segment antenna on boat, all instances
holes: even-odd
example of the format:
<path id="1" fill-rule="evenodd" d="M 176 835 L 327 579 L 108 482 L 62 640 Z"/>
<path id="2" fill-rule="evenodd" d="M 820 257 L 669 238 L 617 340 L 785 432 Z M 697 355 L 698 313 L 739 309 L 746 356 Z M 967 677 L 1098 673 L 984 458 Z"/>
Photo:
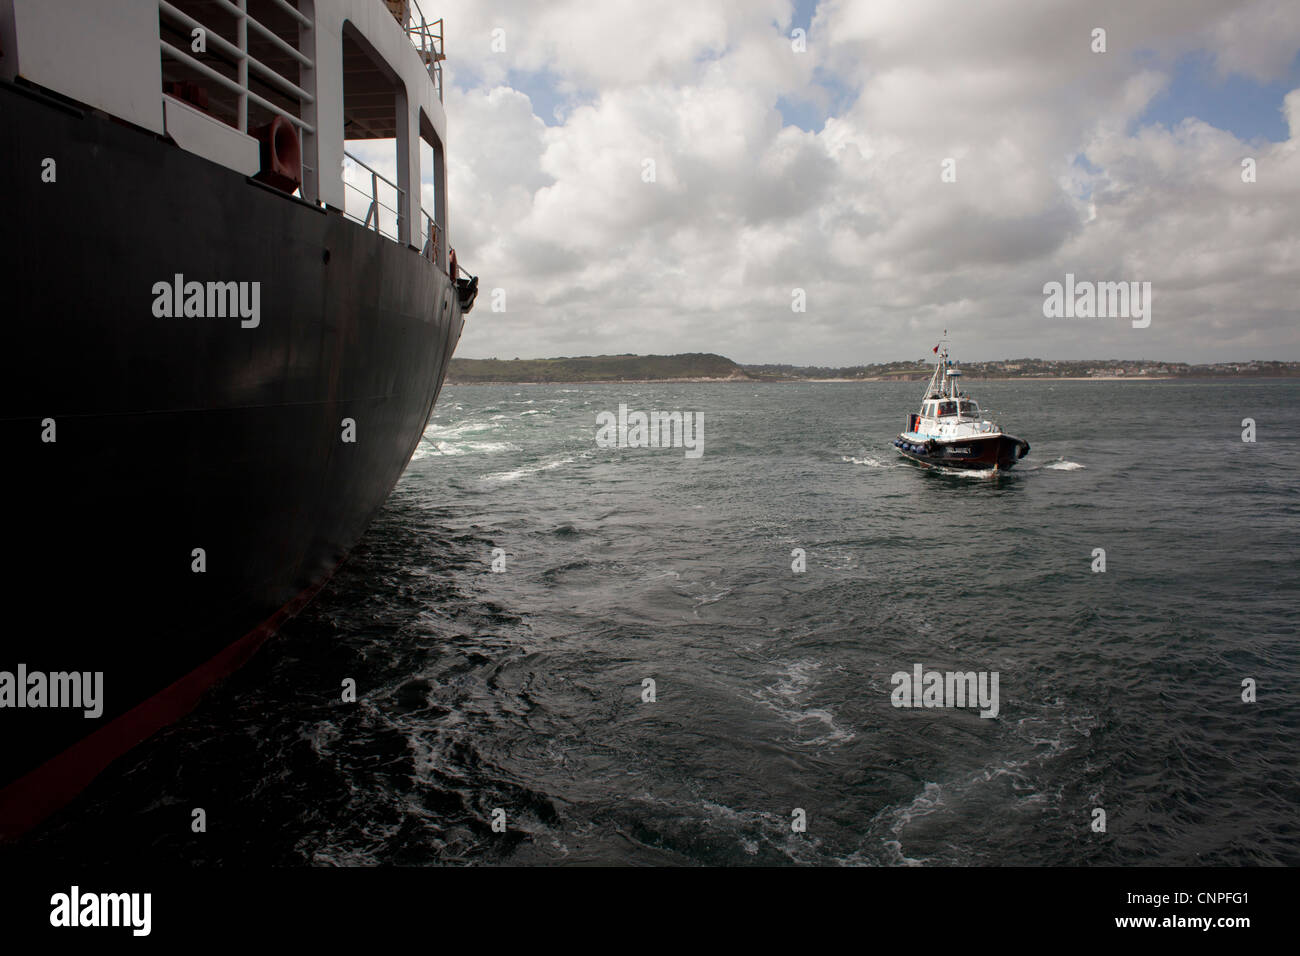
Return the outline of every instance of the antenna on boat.
<path id="1" fill-rule="evenodd" d="M 939 398 L 943 397 L 954 388 L 951 378 L 945 374 L 950 364 L 949 359 L 949 347 L 948 333 L 945 328 L 941 342 L 935 346 L 933 350 L 937 357 L 936 366 L 926 392 L 926 398 L 934 397 Z"/>

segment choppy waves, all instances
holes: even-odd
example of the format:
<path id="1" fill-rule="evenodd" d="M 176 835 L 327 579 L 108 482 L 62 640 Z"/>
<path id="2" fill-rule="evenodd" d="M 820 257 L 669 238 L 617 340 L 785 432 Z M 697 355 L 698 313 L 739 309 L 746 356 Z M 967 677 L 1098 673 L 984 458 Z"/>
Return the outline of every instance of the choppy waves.
<path id="1" fill-rule="evenodd" d="M 1218 422 L 1194 391 L 1068 383 L 983 385 L 1035 453 L 997 481 L 949 481 L 891 455 L 889 426 L 916 397 L 906 383 L 791 388 L 727 385 L 448 389 L 396 490 L 358 549 L 316 600 L 192 715 L 121 762 L 47 828 L 7 855 L 71 861 L 133 857 L 185 864 L 334 865 L 693 863 L 728 865 L 925 865 L 1300 864 L 1292 787 L 1300 730 L 1293 516 L 1300 429 L 1287 424 L 1245 451 L 1232 421 L 1132 453 L 1131 430 L 1186 417 Z M 686 461 L 678 449 L 612 453 L 594 446 L 594 412 L 626 402 L 706 413 L 705 455 Z M 1000 674 L 998 717 L 963 708 L 895 708 L 890 675 L 923 667 Z M 1294 384 L 1251 385 L 1250 405 L 1294 406 Z M 220 823 L 201 842 L 189 839 L 183 811 L 200 804 Z M 1253 706 L 1240 699 L 1245 676 L 1268 689 Z M 339 699 L 343 678 L 357 680 L 357 703 Z M 1094 809 L 1107 810 L 1108 832 L 1091 830 Z M 1093 549 L 1107 551 L 1107 571 L 1093 571 Z"/>

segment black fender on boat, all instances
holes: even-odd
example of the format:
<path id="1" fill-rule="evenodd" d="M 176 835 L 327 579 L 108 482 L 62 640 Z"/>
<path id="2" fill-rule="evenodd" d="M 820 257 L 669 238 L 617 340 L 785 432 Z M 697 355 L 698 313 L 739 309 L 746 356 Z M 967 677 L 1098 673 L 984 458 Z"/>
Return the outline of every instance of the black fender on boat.
<path id="1" fill-rule="evenodd" d="M 467 277 L 461 277 L 456 279 L 457 292 L 462 306 L 462 314 L 468 314 L 472 309 L 477 295 L 479 280 L 477 276 Z"/>

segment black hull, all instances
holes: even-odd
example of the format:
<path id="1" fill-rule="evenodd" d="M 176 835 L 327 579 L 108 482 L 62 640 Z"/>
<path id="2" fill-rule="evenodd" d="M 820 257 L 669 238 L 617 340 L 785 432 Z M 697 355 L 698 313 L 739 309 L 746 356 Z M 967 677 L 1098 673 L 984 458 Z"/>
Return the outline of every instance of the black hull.
<path id="1" fill-rule="evenodd" d="M 2 581 L 8 631 L 0 647 L 0 670 L 103 672 L 104 713 L 94 720 L 75 710 L 1 708 L 0 835 L 20 831 L 67 799 L 110 759 L 192 705 L 197 689 L 232 669 L 324 580 L 360 537 L 406 467 L 434 405 L 464 320 L 449 276 L 412 249 L 378 236 L 339 214 L 302 203 L 128 125 L 57 105 L 37 94 L 0 83 L 0 173 L 11 186 L 0 222 L 9 338 L 0 361 L 0 428 L 8 569 Z M 178 275 L 188 280 L 260 282 L 260 324 L 244 329 L 239 318 L 158 318 L 153 287 Z M 56 182 L 40 181 L 44 157 L 57 160 Z M 191 570 L 196 547 L 206 551 L 206 572 Z M 42 442 L 44 419 L 54 419 L 57 441 Z M 355 420 L 355 442 L 343 442 L 343 419 Z M 75 762 L 59 757 L 80 740 Z"/>
<path id="2" fill-rule="evenodd" d="M 895 446 L 903 457 L 928 467 L 975 471 L 1007 471 L 1029 452 L 1028 442 L 1006 435 L 995 435 L 968 439 L 924 442 L 909 438 L 904 434 L 895 439 Z"/>

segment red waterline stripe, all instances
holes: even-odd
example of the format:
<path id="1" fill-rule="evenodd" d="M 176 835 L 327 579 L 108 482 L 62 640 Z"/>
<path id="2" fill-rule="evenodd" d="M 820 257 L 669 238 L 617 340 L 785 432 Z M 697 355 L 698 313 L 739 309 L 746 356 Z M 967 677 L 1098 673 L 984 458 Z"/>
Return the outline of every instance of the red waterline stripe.
<path id="1" fill-rule="evenodd" d="M 72 800 L 111 763 L 159 730 L 191 712 L 207 689 L 245 664 L 268 638 L 312 600 L 337 569 L 338 564 L 322 580 L 299 593 L 267 619 L 194 670 L 68 748 L 0 791 L 0 840 L 11 839 L 27 831 Z"/>

